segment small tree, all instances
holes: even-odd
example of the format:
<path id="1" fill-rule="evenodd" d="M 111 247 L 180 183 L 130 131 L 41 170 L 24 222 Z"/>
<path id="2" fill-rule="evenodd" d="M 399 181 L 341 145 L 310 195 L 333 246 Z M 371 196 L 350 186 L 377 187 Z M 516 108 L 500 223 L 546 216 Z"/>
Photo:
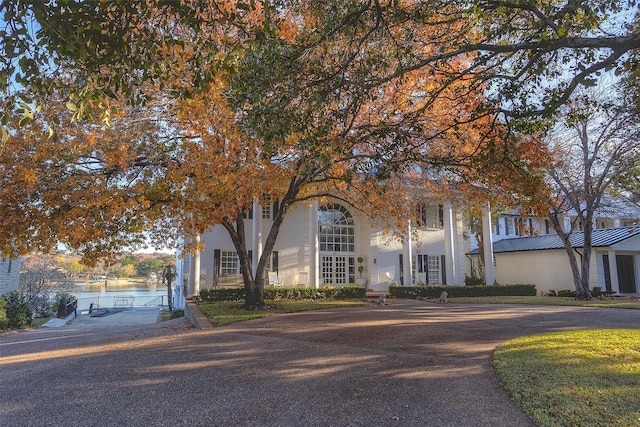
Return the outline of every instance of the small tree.
<path id="1" fill-rule="evenodd" d="M 23 264 L 23 270 L 20 275 L 19 289 L 25 298 L 32 312 L 41 315 L 48 314 L 51 310 L 52 297 L 56 291 L 60 290 L 64 287 L 65 277 L 63 266 L 59 265 L 53 257 L 49 255 L 38 257 L 26 258 Z"/>
<path id="2" fill-rule="evenodd" d="M 169 311 L 173 311 L 173 304 L 172 297 L 173 299 L 172 290 L 172 282 L 175 277 L 175 273 L 171 265 L 164 265 L 162 272 L 162 283 L 166 285 L 167 289 L 168 303 Z"/>

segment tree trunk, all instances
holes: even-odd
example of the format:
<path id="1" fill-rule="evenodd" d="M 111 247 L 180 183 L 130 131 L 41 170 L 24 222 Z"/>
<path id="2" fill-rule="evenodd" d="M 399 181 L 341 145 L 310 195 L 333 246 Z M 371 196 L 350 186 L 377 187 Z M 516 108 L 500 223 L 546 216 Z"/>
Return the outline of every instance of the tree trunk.
<path id="1" fill-rule="evenodd" d="M 581 276 L 580 289 L 577 297 L 582 300 L 592 300 L 593 298 L 589 287 L 590 267 L 590 263 L 592 251 L 593 217 L 593 213 L 591 210 L 587 210 L 587 214 L 583 218 L 584 227 L 583 228 L 583 250 L 581 262 Z"/>
<path id="2" fill-rule="evenodd" d="M 251 309 L 259 309 L 265 307 L 264 296 L 264 274 L 275 245 L 276 240 L 280 229 L 289 208 L 297 196 L 303 181 L 298 177 L 293 177 L 290 182 L 287 193 L 281 198 L 279 209 L 273 220 L 273 222 L 264 244 L 263 251 L 257 265 L 253 270 L 250 262 L 246 245 L 244 221 L 243 212 L 239 213 L 235 220 L 235 224 L 228 219 L 223 220 L 222 224 L 228 232 L 238 254 L 240 262 L 240 269 L 242 274 L 245 291 L 245 301 L 244 308 Z"/>
<path id="3" fill-rule="evenodd" d="M 171 282 L 170 279 L 167 284 L 167 289 L 168 303 L 168 307 L 170 312 L 173 311 L 173 306 L 172 297 L 173 299 Z"/>
<path id="4" fill-rule="evenodd" d="M 573 229 L 566 233 L 562 228 L 562 225 L 559 220 L 557 212 L 549 212 L 549 218 L 557 234 L 563 243 L 566 252 L 568 256 L 573 277 L 574 285 L 576 290 L 577 298 L 583 300 L 589 300 L 593 299 L 589 288 L 589 266 L 591 251 L 591 227 L 590 225 L 587 233 L 587 227 L 584 228 L 585 237 L 584 242 L 580 265 L 578 263 L 576 256 L 577 253 L 571 245 L 570 238 Z"/>

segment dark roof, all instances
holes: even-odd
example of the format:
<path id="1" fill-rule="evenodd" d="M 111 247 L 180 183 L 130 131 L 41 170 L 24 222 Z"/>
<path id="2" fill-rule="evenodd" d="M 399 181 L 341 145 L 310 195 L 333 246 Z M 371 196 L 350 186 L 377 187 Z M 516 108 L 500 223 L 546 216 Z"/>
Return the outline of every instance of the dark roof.
<path id="1" fill-rule="evenodd" d="M 494 242 L 493 247 L 494 253 L 543 250 L 554 249 L 563 249 L 564 246 L 561 240 L 556 234 L 533 237 L 525 237 L 508 239 L 504 239 Z M 605 247 L 613 245 L 632 237 L 640 235 L 640 226 L 629 226 L 614 228 L 594 229 L 592 236 L 592 247 Z M 581 248 L 584 244 L 584 232 L 573 232 L 569 239 L 573 248 Z M 478 248 L 469 253 L 472 254 L 479 254 Z"/>

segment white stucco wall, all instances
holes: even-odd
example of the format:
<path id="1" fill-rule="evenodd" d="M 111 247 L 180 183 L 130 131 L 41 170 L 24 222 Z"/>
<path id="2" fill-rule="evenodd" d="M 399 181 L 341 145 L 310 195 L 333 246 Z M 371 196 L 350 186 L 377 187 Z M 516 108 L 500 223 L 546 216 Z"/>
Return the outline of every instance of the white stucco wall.
<path id="1" fill-rule="evenodd" d="M 530 251 L 495 254 L 496 264 L 496 281 L 501 284 L 535 284 L 538 292 L 553 290 L 575 290 L 573 279 L 568 257 L 565 251 L 561 249 L 556 250 Z M 602 255 L 608 252 L 594 248 L 590 262 L 589 288 L 598 287 L 604 290 L 606 288 L 602 263 Z M 640 263 L 640 256 L 635 255 L 636 272 Z M 619 250 L 618 254 L 626 253 Z M 578 256 L 578 264 L 581 261 Z"/>
<path id="2" fill-rule="evenodd" d="M 574 290 L 573 278 L 567 255 L 564 250 L 548 250 L 544 251 L 531 251 L 507 253 L 495 253 L 495 277 L 498 284 L 534 284 L 538 292 L 552 290 Z"/>
<path id="3" fill-rule="evenodd" d="M 401 239 L 391 237 L 379 230 L 371 230 L 369 218 L 355 209 L 345 205 L 353 217 L 355 229 L 355 251 L 348 255 L 357 258 L 362 256 L 364 269 L 362 277 L 366 279 L 369 285 L 389 281 L 386 272 L 394 281 L 399 281 L 400 276 L 399 255 L 403 253 L 404 243 Z M 278 280 L 286 286 L 294 286 L 300 283 L 301 273 L 307 273 L 307 284 L 310 284 L 311 246 L 309 241 L 310 235 L 310 205 L 301 203 L 291 208 L 286 217 L 278 235 L 274 250 L 278 252 Z M 202 235 L 201 239 L 206 245 L 200 256 L 201 276 L 200 288 L 209 288 L 213 285 L 214 249 L 235 251 L 234 246 L 226 230 L 221 226 L 215 226 L 211 231 Z M 445 232 L 441 229 L 419 229 L 413 241 L 413 254 L 445 255 Z M 469 241 L 463 238 L 464 227 L 461 213 L 455 213 L 455 224 L 456 234 L 454 238 L 457 284 L 463 284 L 468 259 L 465 255 L 469 248 Z M 246 219 L 245 224 L 247 249 L 253 249 L 252 219 Z M 263 246 L 271 227 L 272 220 L 263 218 L 262 232 Z M 189 256 L 184 259 L 184 272 L 193 275 L 193 263 Z M 356 264 L 355 278 L 359 277 Z M 451 277 L 446 279 L 451 284 Z M 441 269 L 446 269 L 442 264 Z"/>

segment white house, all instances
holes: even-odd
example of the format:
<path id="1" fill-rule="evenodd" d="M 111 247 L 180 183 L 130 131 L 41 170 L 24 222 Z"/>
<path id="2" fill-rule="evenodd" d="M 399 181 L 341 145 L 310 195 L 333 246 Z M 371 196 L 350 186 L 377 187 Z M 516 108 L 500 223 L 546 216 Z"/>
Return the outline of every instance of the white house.
<path id="1" fill-rule="evenodd" d="M 18 289 L 21 267 L 21 258 L 14 259 L 8 258 L 0 258 L 0 295 L 13 291 Z"/>
<path id="2" fill-rule="evenodd" d="M 400 239 L 373 227 L 369 218 L 357 209 L 341 201 L 334 200 L 326 203 L 298 203 L 290 209 L 281 227 L 270 262 L 269 271 L 277 272 L 278 282 L 284 286 L 301 286 L 318 287 L 328 285 L 341 286 L 365 282 L 369 289 L 386 290 L 392 281 L 409 286 L 419 283 L 463 285 L 468 261 L 465 255 L 470 249 L 468 240 L 463 238 L 463 224 L 461 212 L 449 203 L 424 204 L 420 208 L 421 220 Z M 199 289 L 216 286 L 242 286 L 238 256 L 229 235 L 222 226 L 214 226 L 211 230 L 198 238 L 207 245 L 200 254 L 185 257 L 177 268 L 179 282 L 187 285 L 187 296 L 198 294 Z M 253 265 L 257 262 L 278 205 L 274 203 L 264 206 L 255 205 L 250 217 L 245 219 L 246 239 Z M 359 265 L 363 267 L 362 275 L 358 270 Z"/>
<path id="3" fill-rule="evenodd" d="M 567 255 L 561 240 L 556 234 L 533 237 L 524 237 L 516 239 L 502 239 L 493 244 L 495 282 L 505 284 L 520 283 L 535 284 L 538 292 L 553 290 L 575 290 L 573 279 Z M 640 225 L 633 226 L 612 228 L 599 228 L 593 230 L 592 245 L 593 250 L 591 259 L 589 280 L 590 288 L 597 286 L 601 289 L 619 294 L 640 294 Z M 574 232 L 571 236 L 572 245 L 578 256 L 578 263 L 584 242 L 584 232 Z M 477 248 L 469 254 L 473 258 L 479 257 Z"/>

